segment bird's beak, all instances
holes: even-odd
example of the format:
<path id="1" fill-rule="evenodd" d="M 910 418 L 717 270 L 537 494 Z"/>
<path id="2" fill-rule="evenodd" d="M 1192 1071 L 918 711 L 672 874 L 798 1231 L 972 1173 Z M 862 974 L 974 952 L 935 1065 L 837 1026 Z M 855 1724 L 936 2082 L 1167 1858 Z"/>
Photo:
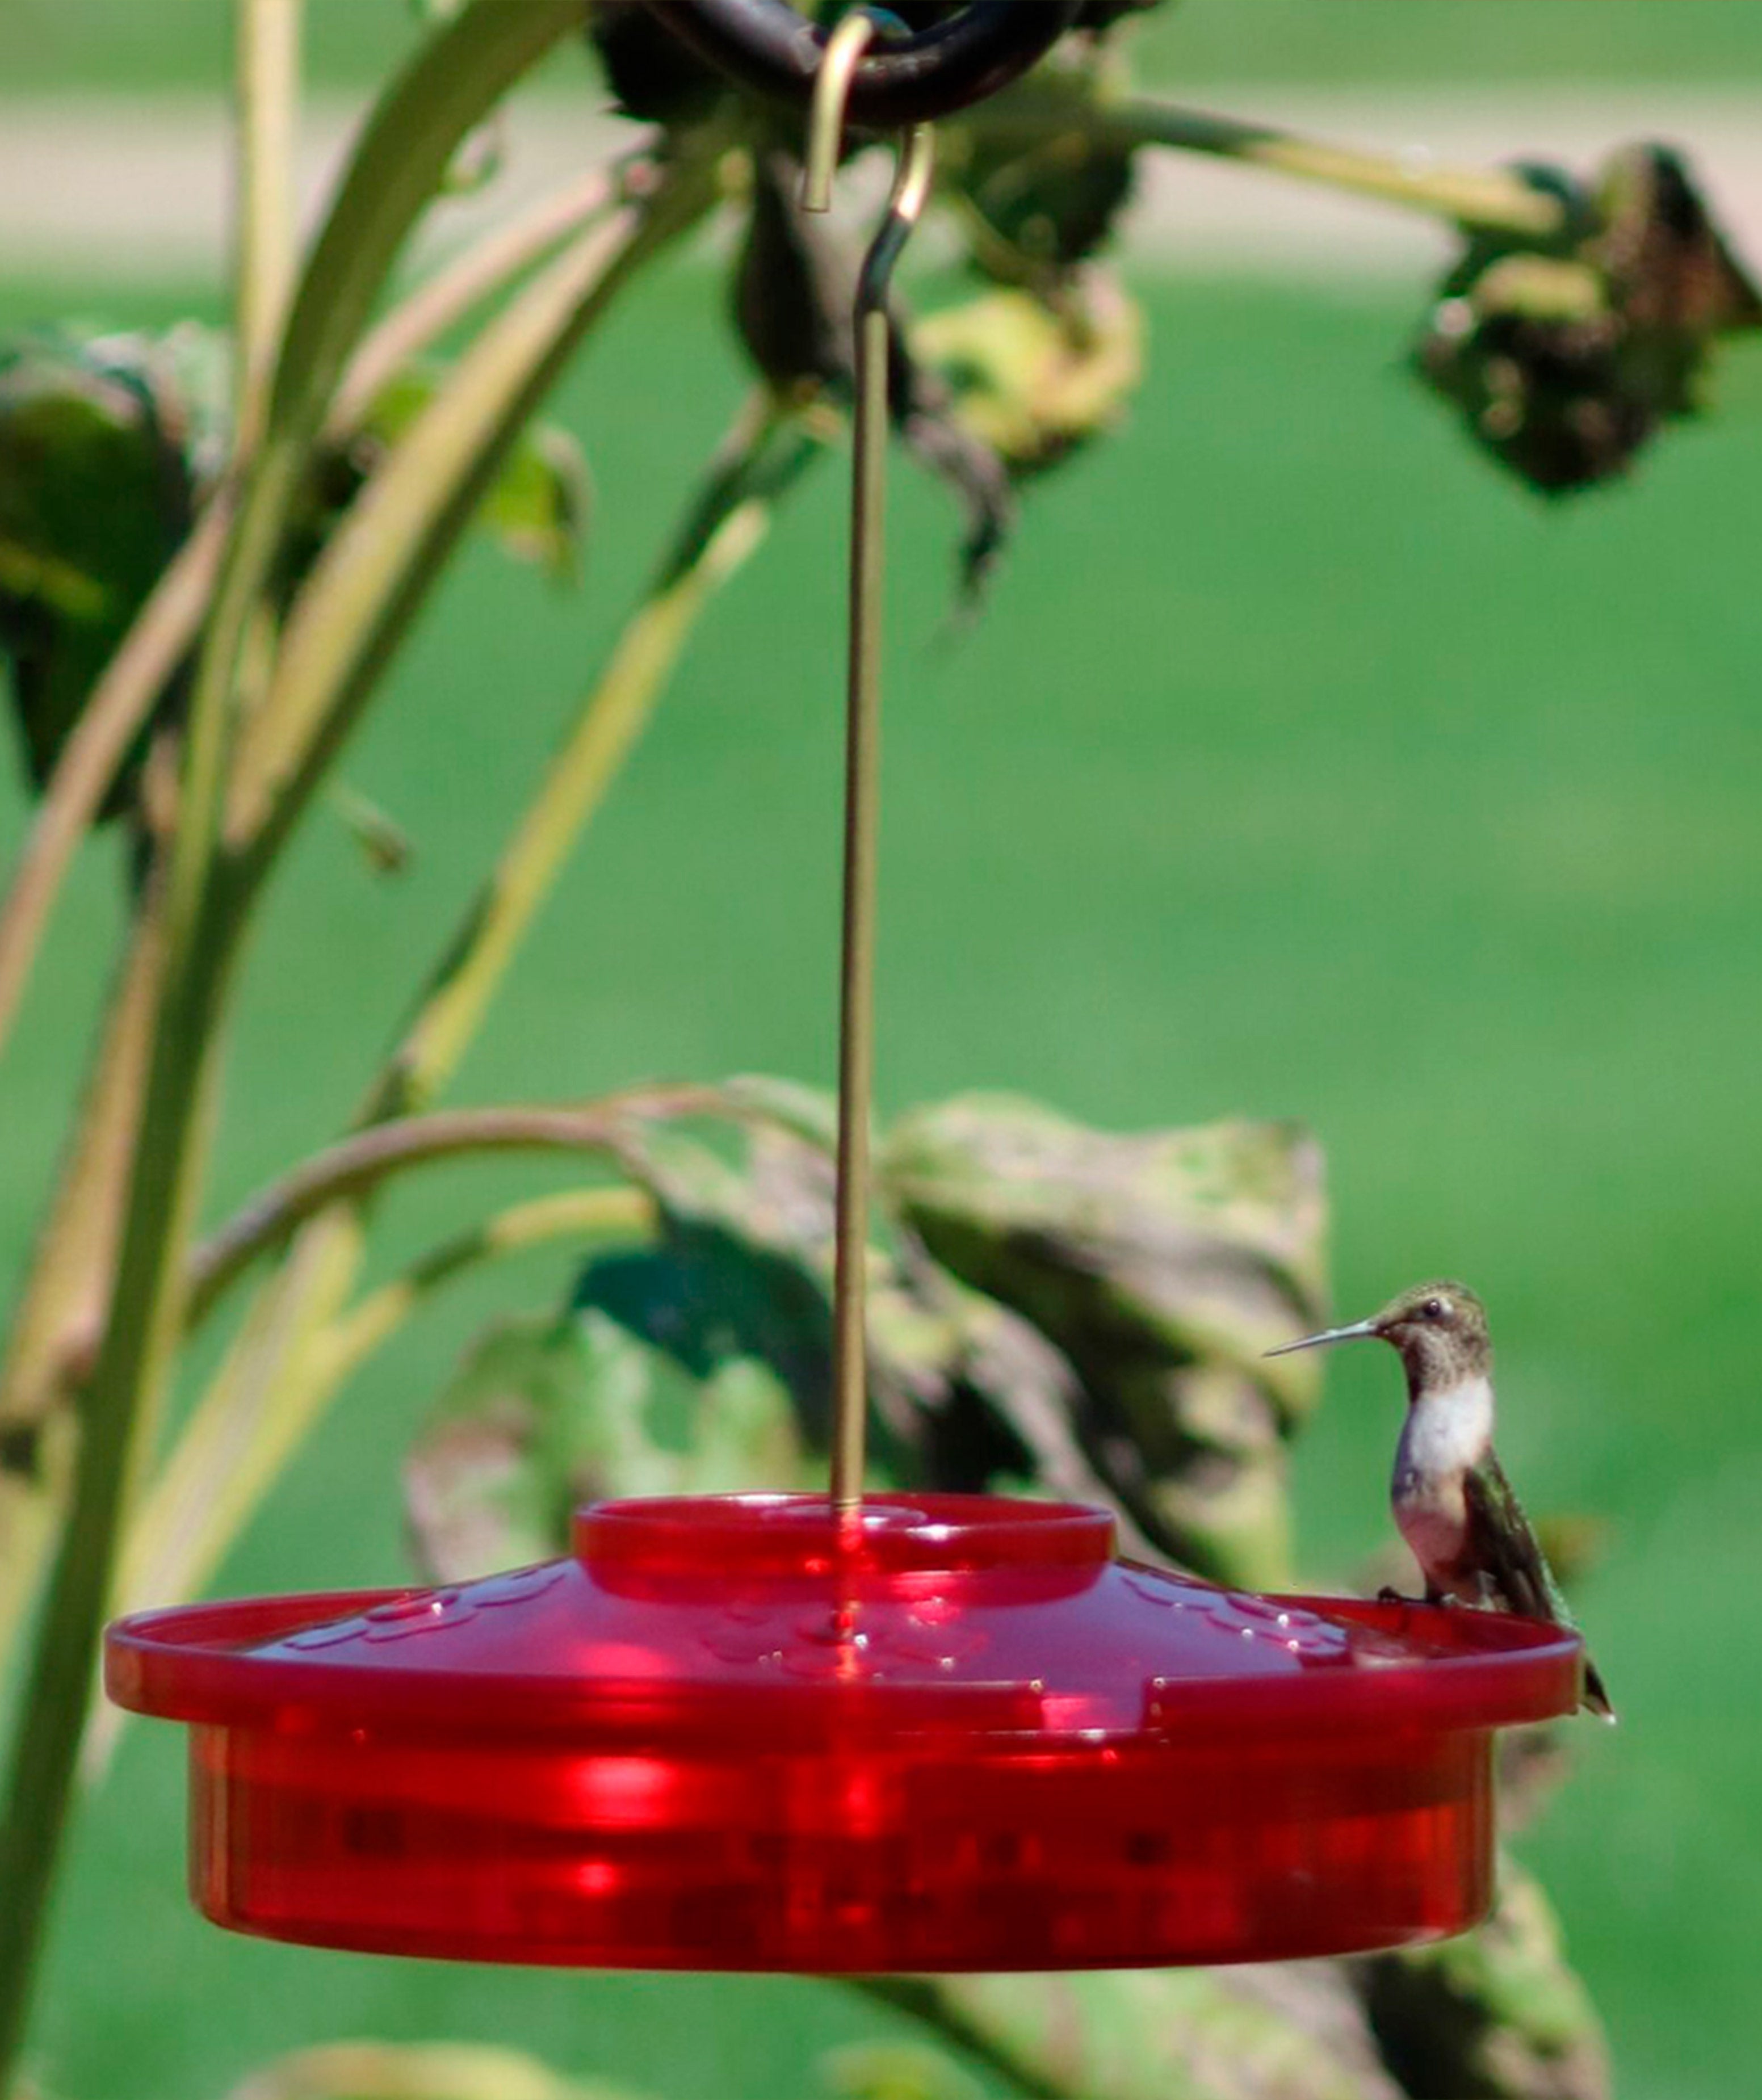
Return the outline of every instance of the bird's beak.
<path id="1" fill-rule="evenodd" d="M 1331 1329 L 1292 1341 L 1264 1352 L 1269 1357 L 1357 1339 L 1376 1336 L 1380 1331 L 1373 1319 L 1366 1319 L 1355 1323 Z"/>

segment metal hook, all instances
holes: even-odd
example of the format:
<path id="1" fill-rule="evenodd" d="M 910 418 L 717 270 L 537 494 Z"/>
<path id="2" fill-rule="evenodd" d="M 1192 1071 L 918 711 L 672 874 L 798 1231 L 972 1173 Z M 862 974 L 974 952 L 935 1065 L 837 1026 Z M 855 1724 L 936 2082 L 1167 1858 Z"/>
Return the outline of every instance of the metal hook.
<path id="1" fill-rule="evenodd" d="M 866 11 L 859 9 L 841 20 L 828 39 L 814 79 L 806 139 L 802 203 L 803 210 L 822 214 L 830 210 L 832 183 L 845 128 L 845 116 L 856 69 L 877 33 L 877 24 Z"/>
<path id="2" fill-rule="evenodd" d="M 893 269 L 923 210 L 934 168 L 934 140 L 929 125 L 917 125 L 906 136 L 886 213 L 864 258 L 855 302 L 855 413 L 853 442 L 837 1167 L 833 1312 L 833 1410 L 830 1493 L 840 1513 L 850 1516 L 860 1505 L 867 1421 L 865 1323 L 869 1180 L 868 1142 L 872 1092 L 873 973 L 879 742 L 880 604 L 884 562 L 884 483 L 889 418 L 890 330 L 886 295 Z"/>

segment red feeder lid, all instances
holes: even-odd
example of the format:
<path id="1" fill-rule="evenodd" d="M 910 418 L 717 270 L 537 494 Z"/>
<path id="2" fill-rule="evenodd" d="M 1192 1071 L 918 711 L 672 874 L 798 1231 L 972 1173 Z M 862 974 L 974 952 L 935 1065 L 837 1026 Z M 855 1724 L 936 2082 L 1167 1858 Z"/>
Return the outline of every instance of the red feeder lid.
<path id="1" fill-rule="evenodd" d="M 870 1497 L 846 1531 L 824 1498 L 763 1495 L 610 1502 L 577 1515 L 572 1558 L 437 1590 L 236 1600 L 141 1613 L 109 1630 L 108 1689 L 126 1708 L 192 1723 L 192 1890 L 213 1921 L 278 1939 L 414 1955 L 637 1968 L 866 1972 L 1169 1965 L 1336 1953 L 1445 1935 L 1473 1924 L 1490 1899 L 1493 1729 L 1570 1712 L 1579 1694 L 1580 1643 L 1556 1626 L 1471 1611 L 1239 1594 L 1116 1559 L 1111 1516 L 1077 1506 L 929 1493 Z"/>

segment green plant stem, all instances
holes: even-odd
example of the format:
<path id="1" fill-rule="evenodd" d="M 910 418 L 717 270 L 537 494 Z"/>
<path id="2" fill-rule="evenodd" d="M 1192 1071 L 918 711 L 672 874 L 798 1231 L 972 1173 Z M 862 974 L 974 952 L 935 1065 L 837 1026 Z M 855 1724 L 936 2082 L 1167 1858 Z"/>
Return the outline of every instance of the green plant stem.
<path id="1" fill-rule="evenodd" d="M 566 1191 L 511 1207 L 437 1245 L 397 1276 L 361 1299 L 326 1330 L 321 1350 L 325 1374 L 338 1383 L 353 1373 L 438 1289 L 483 1264 L 565 1238 L 572 1242 L 646 1238 L 654 1231 L 656 1213 L 653 1199 L 643 1190 L 623 1186 Z"/>
<path id="2" fill-rule="evenodd" d="M 236 528 L 229 537 L 192 689 L 174 833 L 166 880 L 163 972 L 109 1318 L 86 1401 L 70 1512 L 51 1578 L 15 1742 L 0 1833 L 0 2090 L 8 2090 L 24 2033 L 49 1892 L 67 1821 L 99 1632 L 109 1600 L 124 1511 L 178 1332 L 184 1251 L 195 1207 L 219 1021 L 241 924 L 238 890 L 219 854 L 219 823 L 234 725 L 238 664 L 332 390 L 405 232 L 437 188 L 458 140 L 516 77 L 579 20 L 578 0 L 471 0 L 397 82 L 371 118 L 292 308 L 269 399 L 263 444 L 252 453 Z"/>
<path id="3" fill-rule="evenodd" d="M 294 160 L 298 121 L 302 0 L 234 0 L 235 102 L 239 115 L 235 210 L 235 450 L 248 450 L 261 427 L 276 344 L 294 276 L 296 226 Z"/>
<path id="4" fill-rule="evenodd" d="M 3 1048 L 62 882 L 121 762 L 191 645 L 214 591 L 234 508 L 231 488 L 223 484 L 159 580 L 115 656 L 91 690 L 37 809 L 0 909 L 0 1048 Z M 602 168 L 572 182 L 461 254 L 417 289 L 364 338 L 347 365 L 324 427 L 326 443 L 347 443 L 392 375 L 443 332 L 607 209 L 616 194 L 616 173 Z"/>
<path id="5" fill-rule="evenodd" d="M 1140 98 L 1108 104 L 1060 84 L 1031 82 L 1000 95 L 965 121 L 976 135 L 1017 141 L 1025 150 L 1073 134 L 1115 151 L 1153 146 L 1199 153 L 1265 168 L 1295 179 L 1441 217 L 1468 229 L 1546 239 L 1560 232 L 1565 224 L 1565 206 L 1512 171 L 1428 167 L 1383 154 L 1332 144 L 1275 127 Z"/>
<path id="6" fill-rule="evenodd" d="M 528 930 L 585 826 L 596 811 L 644 727 L 705 603 L 753 554 L 768 527 L 772 503 L 821 448 L 806 429 L 788 424 L 762 399 L 744 415 L 690 510 L 647 598 L 627 624 L 525 812 L 418 999 L 417 1011 L 371 1093 L 364 1120 L 405 1114 L 430 1102 L 449 1079 Z M 747 487 L 749 469 L 771 451 L 780 457 L 764 485 Z"/>
<path id="7" fill-rule="evenodd" d="M 363 1118 L 372 1124 L 425 1102 L 446 1082 L 581 830 L 598 805 L 653 707 L 704 606 L 761 544 L 775 505 L 824 448 L 815 432 L 758 396 L 742 416 L 680 522 L 647 595 L 629 621 L 489 879 L 432 975 L 413 1021 L 373 1088 Z M 256 1296 L 225 1360 L 193 1412 L 210 1462 L 186 1461 L 182 1438 L 167 1461 L 166 1477 L 188 1464 L 218 1515 L 204 1533 L 201 1555 L 180 1564 L 168 1538 L 154 1595 L 180 1594 L 218 1556 L 285 1457 L 318 1418 L 354 1361 L 347 1336 L 371 1332 L 371 1298 L 348 1315 L 341 1310 L 362 1259 L 364 1204 L 361 1199 L 332 1204 L 300 1228 L 282 1268 Z M 381 1317 L 395 1302 L 380 1298 Z"/>
<path id="8" fill-rule="evenodd" d="M 437 565 L 457 537 L 524 424 L 583 338 L 630 275 L 702 215 L 716 195 L 708 155 L 678 165 L 654 194 L 582 235 L 485 330 L 342 521 L 301 591 L 287 619 L 276 677 L 241 753 L 232 828 L 254 880 L 273 858 L 406 629 Z"/>
<path id="9" fill-rule="evenodd" d="M 307 1413 L 279 1414 L 274 1439 L 250 1436 L 226 1384 L 217 1380 L 185 1427 L 171 1462 L 161 1471 L 129 1533 L 118 1590 L 125 1608 L 137 1609 L 200 1588 L 297 1444 L 311 1417 L 442 1287 L 488 1263 L 563 1239 L 577 1246 L 603 1240 L 647 1238 L 655 1226 L 654 1202 L 641 1189 L 609 1186 L 566 1191 L 515 1204 L 444 1240 L 312 1335 L 302 1368 L 302 1391 Z M 127 1718 L 120 1708 L 105 1705 L 94 1714 L 82 1763 L 88 1781 L 99 1776 Z"/>
<path id="10" fill-rule="evenodd" d="M 247 1265 L 291 1236 L 305 1220 L 336 1204 L 357 1202 L 408 1168 L 468 1155 L 516 1150 L 587 1150 L 621 1162 L 629 1118 L 687 1114 L 712 1105 L 714 1097 L 702 1088 L 643 1088 L 581 1107 L 512 1106 L 442 1111 L 381 1123 L 355 1134 L 305 1162 L 261 1194 L 202 1245 L 190 1263 L 187 1316 L 194 1323 Z"/>
<path id="11" fill-rule="evenodd" d="M 125 1223 L 104 1337 L 84 1402 L 71 1511 L 54 1565 L 24 1701 L 0 1831 L 0 2092 L 7 2090 L 27 2020 L 43 1916 L 71 1800 L 75 1755 L 90 1698 L 93 1658 L 109 1596 L 123 1507 L 139 1465 L 141 1438 L 175 1342 L 182 1262 L 197 1193 L 204 1105 L 214 1067 L 214 1035 L 237 932 L 214 876 L 218 821 L 231 699 L 231 665 L 216 666 L 210 650 L 187 734 L 178 823 L 166 877 L 163 955 L 144 1104 L 130 1166 Z"/>
<path id="12" fill-rule="evenodd" d="M 0 1427 L 9 1457 L 0 1478 L 0 1672 L 29 1611 L 56 1517 L 71 1482 L 76 1433 L 73 1402 L 81 1365 L 102 1331 L 148 1058 L 162 951 L 157 887 L 150 882 L 138 903 L 133 934 L 105 1017 L 102 1039 L 7 1342 L 0 1384 Z"/>
<path id="13" fill-rule="evenodd" d="M 325 420 L 325 436 L 341 443 L 359 428 L 384 387 L 411 361 L 471 312 L 610 209 L 620 195 L 625 168 L 641 157 L 634 153 L 622 164 L 595 167 L 541 199 L 440 267 L 363 338 L 346 371 Z"/>
<path id="14" fill-rule="evenodd" d="M 1076 2088 L 1008 2046 L 982 2022 L 963 2015 L 931 1982 L 919 1978 L 879 1976 L 839 1979 L 849 1989 L 872 2001 L 908 2014 L 984 2065 L 1010 2087 L 1029 2096 L 1029 2100 L 1072 2100 Z"/>

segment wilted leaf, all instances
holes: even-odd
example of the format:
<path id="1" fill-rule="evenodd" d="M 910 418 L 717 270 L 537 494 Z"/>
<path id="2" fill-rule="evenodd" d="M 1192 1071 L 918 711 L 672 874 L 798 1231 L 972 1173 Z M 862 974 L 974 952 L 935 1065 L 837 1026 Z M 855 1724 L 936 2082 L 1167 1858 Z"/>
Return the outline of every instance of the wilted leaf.
<path id="1" fill-rule="evenodd" d="M 954 417 L 1019 477 L 1042 470 L 1116 423 L 1142 374 L 1142 325 L 1139 309 L 1113 279 L 1091 272 L 1052 304 L 1014 289 L 998 291 L 922 319 L 913 326 L 913 348 L 921 360 L 937 370 L 952 390 Z"/>
<path id="2" fill-rule="evenodd" d="M 623 2089 L 567 2080 L 531 2057 L 510 2050 L 475 2044 L 435 2043 L 409 2045 L 364 2041 L 332 2044 L 291 2054 L 254 2073 L 233 2090 L 229 2100 L 634 2100 Z"/>
<path id="3" fill-rule="evenodd" d="M 1285 1514 L 1279 1432 L 1314 1388 L 1314 1368 L 1301 1358 L 1262 1361 L 1258 1351 L 1318 1318 L 1318 1175 L 1312 1149 L 1285 1128 L 1242 1124 L 1128 1140 L 1084 1131 L 1029 1103 L 963 1101 L 910 1117 L 882 1151 L 878 1202 L 903 1221 L 869 1251 L 868 1351 L 876 1476 L 943 1489 L 1022 1490 L 1120 1503 L 1128 1548 L 1168 1551 L 1234 1581 L 1283 1580 Z M 582 1273 L 567 1316 L 503 1326 L 479 1346 L 444 1398 L 408 1466 L 412 1518 L 430 1571 L 452 1579 L 557 1551 L 574 1503 L 603 1494 L 820 1485 L 830 1408 L 834 1164 L 832 1105 L 824 1095 L 777 1081 L 744 1079 L 694 1093 L 689 1119 L 674 1102 L 631 1110 L 618 1140 L 620 1167 L 656 1202 L 660 1244 L 599 1255 Z"/>
<path id="4" fill-rule="evenodd" d="M 1314 1398 L 1315 1372 L 1300 1358 L 1265 1360 L 1263 1350 L 1323 1317 L 1321 1163 L 1314 1142 L 1290 1126 L 1235 1123 L 1126 1137 L 1088 1130 L 1029 1101 L 974 1096 L 911 1114 L 893 1130 L 881 1158 L 889 1196 L 934 1255 L 964 1281 L 1030 1320 L 1071 1362 L 1081 1387 L 1076 1435 L 1088 1458 L 1148 1536 L 1189 1565 L 1229 1582 L 1270 1586 L 1289 1578 L 1282 1437 Z"/>
<path id="5" fill-rule="evenodd" d="M 589 485 L 586 465 L 576 440 L 556 426 L 534 423 L 522 432 L 479 507 L 476 522 L 511 555 L 534 564 L 553 581 L 569 581 L 576 576 L 588 510 Z M 431 405 L 441 376 L 433 368 L 411 365 L 382 390 L 342 459 L 334 462 L 325 477 L 326 507 L 334 513 L 351 500 L 361 481 Z"/>
<path id="6" fill-rule="evenodd" d="M 584 1397 L 592 1361 L 590 1346 L 573 1324 L 553 1315 L 498 1321 L 475 1343 L 431 1411 L 404 1465 L 405 1505 L 415 1556 L 425 1575 L 435 1581 L 461 1580 L 550 1558 L 567 1535 L 587 1402 Z"/>
<path id="7" fill-rule="evenodd" d="M 405 1465 L 406 1502 L 419 1563 L 431 1580 L 457 1580 L 546 1559 L 564 1548 L 574 1507 L 605 1497 L 775 1489 L 807 1485 L 801 1439 L 788 1385 L 760 1351 L 779 1322 L 764 1296 L 776 1280 L 757 1274 L 740 1248 L 710 1233 L 684 1232 L 662 1249 L 603 1255 L 588 1267 L 568 1316 L 501 1322 L 479 1343 L 443 1396 Z"/>
<path id="8" fill-rule="evenodd" d="M 878 1418 L 877 1467 L 888 1475 L 942 1488 L 981 1489 L 1006 1478 L 1080 1498 L 1106 1499 L 1106 1489 L 1079 1446 L 1071 1426 L 1076 1378 L 1058 1350 L 1026 1321 L 962 1285 L 909 1240 L 890 1249 L 870 1246 L 867 1334 L 871 1402 Z M 831 1282 L 833 1263 L 835 1110 L 829 1096 L 788 1083 L 748 1077 L 728 1082 L 719 1096 L 733 1126 L 722 1151 L 662 1123 L 635 1141 L 630 1155 L 673 1234 L 718 1233 L 744 1250 L 764 1287 L 730 1295 L 732 1273 L 724 1273 L 725 1322 L 784 1379 L 810 1445 L 824 1449 L 831 1401 Z M 708 1309 L 682 1307 L 673 1317 L 687 1333 Z"/>
<path id="9" fill-rule="evenodd" d="M 1473 1933 L 1433 1946 L 1370 1957 L 1358 1965 L 1365 2004 L 1387 2061 L 1409 2093 L 1435 2100 L 1605 2100 L 1612 2088 L 1605 2039 L 1588 1993 L 1564 1958 L 1555 1914 L 1534 1878 L 1508 1859 L 1501 1861 L 1499 1895 L 1493 1916 Z"/>
<path id="10" fill-rule="evenodd" d="M 1508 237 L 1478 236 L 1446 279 L 1415 355 L 1420 371 L 1461 411 L 1476 440 L 1534 487 L 1552 494 L 1589 487 L 1618 474 L 1662 424 L 1693 414 L 1703 405 L 1714 351 L 1721 337 L 1762 328 L 1762 298 L 1715 224 L 1680 155 L 1667 147 L 1641 144 L 1613 155 L 1588 192 L 1548 169 L 1522 171 L 1564 205 L 1562 231 L 1554 240 L 1522 247 Z"/>
<path id="11" fill-rule="evenodd" d="M 0 355 L 0 652 L 11 659 L 12 695 L 32 781 L 45 783 L 91 688 L 192 522 L 197 496 L 196 476 L 186 450 L 197 425 L 162 342 L 138 335 L 86 338 L 61 333 L 23 340 Z M 144 735 L 120 771 L 100 814 L 112 816 L 128 805 L 147 741 Z"/>

